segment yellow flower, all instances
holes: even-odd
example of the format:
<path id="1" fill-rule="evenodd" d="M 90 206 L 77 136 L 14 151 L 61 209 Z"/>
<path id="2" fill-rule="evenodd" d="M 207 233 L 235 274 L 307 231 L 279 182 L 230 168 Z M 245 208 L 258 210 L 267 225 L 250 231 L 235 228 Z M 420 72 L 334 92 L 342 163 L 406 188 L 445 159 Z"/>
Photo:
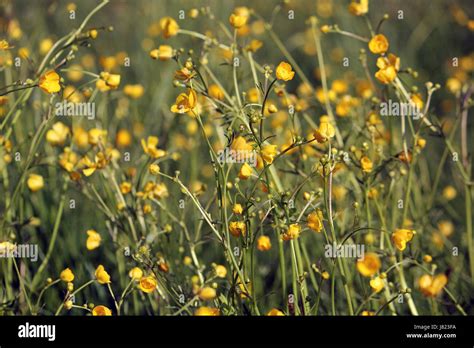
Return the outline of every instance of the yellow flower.
<path id="1" fill-rule="evenodd" d="M 198 295 L 201 300 L 210 301 L 208 300 L 213 300 L 216 296 L 216 291 L 214 288 L 210 287 L 203 287 L 203 288 L 199 290 L 199 294 Z"/>
<path id="2" fill-rule="evenodd" d="M 179 25 L 177 23 L 173 18 L 169 17 L 164 17 L 159 21 L 159 25 L 164 38 L 169 38 L 178 34 L 179 29 Z"/>
<path id="3" fill-rule="evenodd" d="M 453 94 L 455 94 L 461 90 L 462 86 L 462 82 L 458 79 L 453 77 L 454 78 L 448 78 L 446 82 L 446 86 L 449 92 L 450 92 Z"/>
<path id="4" fill-rule="evenodd" d="M 208 88 L 208 92 L 210 97 L 220 100 L 223 100 L 224 98 L 224 91 L 216 84 L 211 84 Z"/>
<path id="5" fill-rule="evenodd" d="M 95 272 L 95 276 L 97 280 L 100 284 L 106 284 L 111 282 L 109 274 L 105 270 L 103 265 L 99 265 L 96 270 Z"/>
<path id="6" fill-rule="evenodd" d="M 389 43 L 386 37 L 382 34 L 378 34 L 373 37 L 372 38 L 368 44 L 369 49 L 372 53 L 377 54 L 381 54 L 385 53 L 388 49 L 389 47 Z"/>
<path id="7" fill-rule="evenodd" d="M 239 136 L 235 138 L 230 146 L 231 150 L 243 152 L 250 151 L 254 148 L 253 147 L 250 143 L 249 144 L 243 136 Z"/>
<path id="8" fill-rule="evenodd" d="M 275 308 L 271 309 L 267 314 L 267 316 L 284 316 L 284 313 L 281 311 Z"/>
<path id="9" fill-rule="evenodd" d="M 149 173 L 153 175 L 158 175 L 160 171 L 160 168 L 158 164 L 150 164 L 148 170 L 149 168 Z"/>
<path id="10" fill-rule="evenodd" d="M 433 259 L 431 255 L 427 254 L 423 256 L 423 261 L 427 263 L 431 263 Z"/>
<path id="11" fill-rule="evenodd" d="M 97 145 L 100 143 L 104 143 L 107 135 L 107 130 L 105 130 L 97 128 L 93 128 L 89 130 L 87 134 L 88 138 L 88 143 L 91 145 Z"/>
<path id="12" fill-rule="evenodd" d="M 322 211 L 318 209 L 314 212 L 310 213 L 307 218 L 307 224 L 310 229 L 316 232 L 321 232 L 324 226 L 323 225 L 323 218 Z"/>
<path id="13" fill-rule="evenodd" d="M 50 70 L 40 77 L 39 82 L 39 87 L 45 92 L 50 94 L 59 92 L 61 88 L 60 83 L 60 77 L 54 70 Z"/>
<path id="14" fill-rule="evenodd" d="M 236 237 L 238 237 L 242 235 L 245 235 L 246 231 L 246 226 L 245 222 L 237 221 L 233 221 L 235 222 L 230 222 L 229 226 L 229 230 L 232 235 Z"/>
<path id="15" fill-rule="evenodd" d="M 173 49 L 171 46 L 167 45 L 160 45 L 157 49 L 153 49 L 150 53 L 150 57 L 154 59 L 158 59 L 162 61 L 166 61 L 171 59 L 172 57 L 173 59 Z"/>
<path id="16" fill-rule="evenodd" d="M 155 159 L 162 157 L 166 155 L 166 151 L 157 148 L 159 141 L 158 137 L 154 136 L 149 136 L 146 141 L 143 138 L 141 141 L 142 147 L 145 153 L 149 155 L 151 157 Z"/>
<path id="17" fill-rule="evenodd" d="M 415 231 L 414 230 L 404 229 L 396 229 L 392 234 L 391 239 L 392 237 L 392 241 L 398 250 L 402 251 L 406 249 L 406 244 L 410 241 L 411 241 L 415 233 Z"/>
<path id="18" fill-rule="evenodd" d="M 285 81 L 289 81 L 292 80 L 295 74 L 290 64 L 286 62 L 281 62 L 276 69 L 276 75 L 277 79 Z"/>
<path id="19" fill-rule="evenodd" d="M 231 14 L 229 18 L 229 22 L 234 28 L 238 29 L 242 27 L 247 23 L 248 17 L 246 16 L 244 16 L 233 13 L 234 14 Z"/>
<path id="20" fill-rule="evenodd" d="M 432 275 L 426 274 L 419 278 L 418 283 L 420 290 L 424 296 L 431 297 L 435 297 L 440 294 L 443 289 L 446 285 L 448 281 L 448 277 L 444 274 L 439 274 L 433 277 Z"/>
<path id="21" fill-rule="evenodd" d="M 437 225 L 439 230 L 443 236 L 448 237 L 452 235 L 454 231 L 454 225 L 451 221 L 447 220 L 440 220 Z"/>
<path id="22" fill-rule="evenodd" d="M 249 178 L 251 176 L 252 172 L 252 168 L 248 163 L 244 163 L 241 167 L 238 175 L 241 180 L 245 180 Z"/>
<path id="23" fill-rule="evenodd" d="M 379 57 L 376 64 L 379 69 L 380 70 L 375 73 L 375 77 L 382 83 L 387 84 L 393 81 L 396 77 L 398 71 L 400 67 L 400 58 L 392 54 L 388 54 L 388 58 L 384 57 Z"/>
<path id="24" fill-rule="evenodd" d="M 358 2 L 354 1 L 350 3 L 349 8 L 348 8 L 350 13 L 356 16 L 361 16 L 367 13 L 368 13 L 369 1 L 370 0 L 360 0 L 360 2 Z"/>
<path id="25" fill-rule="evenodd" d="M 377 254 L 368 252 L 370 253 L 365 254 L 363 259 L 362 260 L 358 260 L 356 265 L 357 269 L 363 276 L 367 277 L 371 277 L 377 273 L 381 267 L 381 262 L 379 257 Z"/>
<path id="26" fill-rule="evenodd" d="M 121 129 L 117 132 L 115 141 L 117 146 L 122 148 L 130 146 L 132 143 L 132 137 L 129 131 L 125 129 Z"/>
<path id="27" fill-rule="evenodd" d="M 116 89 L 120 85 L 121 77 L 119 74 L 112 74 L 108 72 L 101 72 L 100 75 L 101 79 L 104 81 L 106 86 L 112 89 Z"/>
<path id="28" fill-rule="evenodd" d="M 273 161 L 277 153 L 277 146 L 275 145 L 264 145 L 261 150 L 261 155 L 263 159 L 267 164 L 271 164 Z"/>
<path id="29" fill-rule="evenodd" d="M 241 215 L 243 211 L 242 205 L 237 203 L 233 207 L 233 213 L 237 215 Z"/>
<path id="30" fill-rule="evenodd" d="M 270 238 L 267 236 L 260 236 L 257 241 L 257 249 L 261 251 L 267 251 L 271 249 L 271 247 L 272 247 Z"/>
<path id="31" fill-rule="evenodd" d="M 143 271 L 138 267 L 133 267 L 129 272 L 129 276 L 131 279 L 138 280 L 142 278 L 143 276 Z"/>
<path id="32" fill-rule="evenodd" d="M 41 55 L 45 55 L 50 50 L 53 45 L 53 43 L 52 39 L 48 38 L 47 38 L 45 39 L 44 39 L 40 42 L 39 49 Z"/>
<path id="33" fill-rule="evenodd" d="M 27 181 L 27 185 L 29 189 L 33 192 L 36 192 L 40 190 L 44 187 L 44 180 L 42 176 L 37 174 L 31 173 L 33 174 L 30 174 Z"/>
<path id="34" fill-rule="evenodd" d="M 60 274 L 60 279 L 65 282 L 68 283 L 73 281 L 75 277 L 73 273 L 70 268 L 65 268 Z"/>
<path id="35" fill-rule="evenodd" d="M 373 164 L 371 160 L 366 156 L 363 156 L 360 160 L 360 164 L 363 172 L 368 173 L 370 173 L 371 172 L 373 168 Z"/>
<path id="36" fill-rule="evenodd" d="M 457 195 L 457 191 L 456 190 L 453 186 L 449 185 L 445 187 L 442 192 L 442 196 L 447 200 L 449 201 L 454 199 Z"/>
<path id="37" fill-rule="evenodd" d="M 220 314 L 220 312 L 218 308 L 205 307 L 201 307 L 197 309 L 194 314 L 196 316 L 219 316 Z"/>
<path id="38" fill-rule="evenodd" d="M 379 277 L 374 277 L 376 278 L 371 279 L 369 283 L 371 288 L 373 289 L 373 291 L 378 293 L 379 292 L 384 288 L 384 281 L 383 279 Z"/>
<path id="39" fill-rule="evenodd" d="M 156 290 L 157 286 L 157 281 L 154 276 L 148 276 L 146 277 L 142 277 L 140 280 L 139 285 L 139 289 L 146 293 L 151 293 Z"/>
<path id="40" fill-rule="evenodd" d="M 216 265 L 214 268 L 214 270 L 216 274 L 217 277 L 221 278 L 225 278 L 227 274 L 227 270 L 225 266 L 221 265 Z"/>
<path id="41" fill-rule="evenodd" d="M 139 84 L 136 84 L 132 85 L 128 84 L 124 86 L 123 90 L 125 95 L 126 95 L 133 99 L 138 99 L 143 96 L 144 92 L 144 88 L 143 86 Z"/>
<path id="42" fill-rule="evenodd" d="M 86 248 L 89 250 L 93 250 L 99 247 L 101 242 L 101 237 L 99 233 L 98 233 L 94 230 L 87 230 L 86 232 L 88 236 L 86 243 Z"/>
<path id="43" fill-rule="evenodd" d="M 318 143 L 323 143 L 327 141 L 335 136 L 335 129 L 333 125 L 329 122 L 329 117 L 325 115 L 320 117 L 320 124 L 317 130 L 313 134 Z"/>
<path id="44" fill-rule="evenodd" d="M 107 307 L 102 305 L 98 305 L 93 308 L 92 313 L 93 316 L 112 316 L 112 311 Z"/>
<path id="45" fill-rule="evenodd" d="M 46 136 L 46 138 L 47 142 L 54 146 L 56 146 L 63 145 L 66 139 L 70 132 L 69 127 L 68 127 L 64 124 L 61 122 L 56 122 L 52 127 L 52 129 L 47 131 Z"/>
<path id="46" fill-rule="evenodd" d="M 192 89 L 188 89 L 188 93 L 180 93 L 176 99 L 175 103 L 171 108 L 171 112 L 176 113 L 183 114 L 191 111 L 196 107 L 197 103 L 197 97 L 196 92 Z"/>
<path id="47" fill-rule="evenodd" d="M 298 224 L 291 224 L 285 233 L 283 234 L 282 238 L 285 242 L 286 241 L 292 240 L 298 238 L 301 232 L 301 226 Z"/>
<path id="48" fill-rule="evenodd" d="M 360 314 L 363 316 L 375 316 L 375 312 L 371 311 L 365 310 Z"/>
<path id="49" fill-rule="evenodd" d="M 9 44 L 6 40 L 0 40 L 0 49 L 1 51 L 10 49 L 11 48 Z"/>

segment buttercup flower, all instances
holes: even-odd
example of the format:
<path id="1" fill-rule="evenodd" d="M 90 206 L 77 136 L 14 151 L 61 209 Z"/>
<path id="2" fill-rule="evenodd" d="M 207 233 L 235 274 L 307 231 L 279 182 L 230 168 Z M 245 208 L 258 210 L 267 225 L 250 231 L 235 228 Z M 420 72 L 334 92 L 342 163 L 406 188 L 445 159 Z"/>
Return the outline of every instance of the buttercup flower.
<path id="1" fill-rule="evenodd" d="M 60 81 L 60 76 L 53 70 L 51 70 L 42 75 L 39 80 L 39 87 L 44 91 L 49 94 L 58 92 L 61 90 Z"/>
<path id="2" fill-rule="evenodd" d="M 230 24 L 235 28 L 238 29 L 242 27 L 247 23 L 248 17 L 239 15 L 234 13 L 230 15 L 229 20 Z"/>
<path id="3" fill-rule="evenodd" d="M 376 35 L 369 41 L 368 46 L 370 51 L 375 54 L 380 54 L 384 53 L 388 50 L 389 46 L 389 43 L 386 37 L 382 34 L 377 34 L 379 35 Z"/>
<path id="4" fill-rule="evenodd" d="M 144 151 L 147 154 L 151 157 L 155 159 L 162 157 L 166 155 L 166 151 L 157 148 L 159 141 L 158 137 L 154 136 L 149 136 L 146 141 L 143 139 L 141 140 L 141 144 Z"/>
<path id="5" fill-rule="evenodd" d="M 187 93 L 180 93 L 176 99 L 175 103 L 171 108 L 171 112 L 176 113 L 183 114 L 191 111 L 196 107 L 197 103 L 197 97 L 196 93 L 193 89 L 189 89 Z"/>
<path id="6" fill-rule="evenodd" d="M 92 313 L 93 316 L 112 316 L 112 311 L 107 307 L 102 305 L 98 305 L 93 308 Z"/>
<path id="7" fill-rule="evenodd" d="M 370 173 L 371 172 L 373 168 L 373 164 L 371 160 L 366 156 L 363 156 L 360 160 L 360 164 L 363 172 L 368 173 Z"/>
<path id="8" fill-rule="evenodd" d="M 267 314 L 267 316 L 284 316 L 284 313 L 281 311 L 275 308 L 271 309 Z"/>
<path id="9" fill-rule="evenodd" d="M 169 38 L 178 34 L 179 29 L 179 25 L 177 23 L 173 18 L 169 17 L 164 17 L 159 21 L 159 25 L 164 38 Z"/>
<path id="10" fill-rule="evenodd" d="M 157 281 L 155 277 L 153 276 L 148 276 L 146 277 L 142 277 L 139 282 L 139 289 L 146 293 L 151 293 L 156 290 L 157 286 Z"/>
<path id="11" fill-rule="evenodd" d="M 270 145 L 264 145 L 261 150 L 261 155 L 263 159 L 267 164 L 271 164 L 273 161 L 277 153 L 277 147 L 278 146 L 269 144 Z"/>
<path id="12" fill-rule="evenodd" d="M 235 222 L 230 222 L 229 226 L 229 230 L 232 235 L 236 237 L 240 237 L 241 235 L 245 235 L 246 231 L 246 226 L 245 222 L 239 221 L 233 221 Z"/>
<path id="13" fill-rule="evenodd" d="M 109 274 L 106 271 L 103 265 L 99 265 L 96 270 L 95 272 L 95 276 L 97 280 L 100 284 L 106 284 L 111 282 Z"/>
<path id="14" fill-rule="evenodd" d="M 435 297 L 439 295 L 448 282 L 448 277 L 444 274 L 440 274 L 433 276 L 426 274 L 419 278 L 418 283 L 420 290 L 424 296 L 431 297 Z"/>
<path id="15" fill-rule="evenodd" d="M 205 288 L 201 288 L 198 295 L 201 300 L 202 300 L 208 301 L 214 299 L 216 296 L 216 291 L 214 288 L 210 287 L 203 287 Z"/>
<path id="16" fill-rule="evenodd" d="M 320 124 L 318 129 L 313 134 L 318 143 L 323 143 L 327 141 L 335 136 L 335 129 L 333 125 L 329 122 L 329 117 L 325 115 L 320 117 Z"/>
<path id="17" fill-rule="evenodd" d="M 243 211 L 242 205 L 237 203 L 237 204 L 234 205 L 233 209 L 233 213 L 237 215 L 241 215 Z"/>
<path id="18" fill-rule="evenodd" d="M 370 287 L 372 288 L 374 292 L 380 292 L 384 287 L 384 280 L 379 277 L 374 277 L 376 278 L 371 279 L 369 283 L 370 283 Z"/>
<path id="19" fill-rule="evenodd" d="M 324 226 L 323 223 L 323 218 L 322 211 L 318 209 L 314 212 L 310 213 L 307 218 L 307 224 L 310 229 L 316 232 L 321 232 Z"/>
<path id="20" fill-rule="evenodd" d="M 87 230 L 86 232 L 88 236 L 86 243 L 86 246 L 88 250 L 93 250 L 99 247 L 101 242 L 101 237 L 99 233 L 98 233 L 94 230 Z"/>
<path id="21" fill-rule="evenodd" d="M 201 307 L 197 309 L 194 314 L 196 316 L 219 316 L 220 314 L 220 312 L 218 308 L 205 307 Z"/>
<path id="22" fill-rule="evenodd" d="M 135 280 L 138 280 L 142 278 L 143 276 L 143 271 L 138 267 L 133 267 L 129 272 L 129 277 Z"/>
<path id="23" fill-rule="evenodd" d="M 349 8 L 348 8 L 350 13 L 356 16 L 361 16 L 367 13 L 368 13 L 369 5 L 369 0 L 360 0 L 360 2 L 354 1 L 350 3 Z"/>
<path id="24" fill-rule="evenodd" d="M 216 265 L 214 268 L 214 270 L 216 274 L 217 277 L 221 278 L 225 278 L 227 274 L 227 270 L 225 266 L 221 265 Z"/>
<path id="25" fill-rule="evenodd" d="M 65 282 L 68 283 L 73 281 L 75 277 L 73 273 L 70 268 L 65 268 L 60 274 L 60 279 Z"/>
<path id="26" fill-rule="evenodd" d="M 298 238 L 301 232 L 301 226 L 298 224 L 291 224 L 285 233 L 283 234 L 282 238 L 285 242 L 286 241 L 292 240 Z"/>
<path id="27" fill-rule="evenodd" d="M 362 260 L 358 260 L 356 264 L 357 269 L 363 276 L 367 277 L 371 277 L 377 273 L 380 270 L 381 266 L 381 262 L 379 257 L 377 254 L 369 252 L 365 254 L 363 259 Z"/>
<path id="28" fill-rule="evenodd" d="M 64 124 L 61 122 L 56 122 L 52 127 L 52 129 L 47 131 L 46 136 L 46 138 L 47 142 L 54 146 L 58 146 L 64 144 L 67 138 L 67 137 L 70 133 L 69 127 L 68 127 Z"/>
<path id="29" fill-rule="evenodd" d="M 276 71 L 276 75 L 277 79 L 284 81 L 289 81 L 293 79 L 295 74 L 290 64 L 286 62 L 282 62 L 277 66 Z"/>
<path id="30" fill-rule="evenodd" d="M 42 176 L 41 175 L 32 173 L 33 174 L 30 174 L 27 181 L 27 185 L 29 189 L 33 192 L 36 192 L 40 190 L 44 187 L 44 180 Z"/>
<path id="31" fill-rule="evenodd" d="M 238 175 L 240 179 L 245 180 L 249 178 L 252 174 L 252 168 L 248 163 L 244 163 L 241 167 Z"/>
<path id="32" fill-rule="evenodd" d="M 380 70 L 375 73 L 375 77 L 382 83 L 387 84 L 393 81 L 397 77 L 397 73 L 400 67 L 400 58 L 392 54 L 389 54 L 388 57 L 379 57 L 377 60 L 377 66 Z"/>
<path id="33" fill-rule="evenodd" d="M 406 244 L 410 241 L 411 241 L 415 233 L 415 231 L 414 230 L 406 229 L 396 229 L 392 234 L 391 239 L 392 237 L 392 241 L 398 250 L 402 251 L 406 249 Z"/>
<path id="34" fill-rule="evenodd" d="M 139 84 L 135 84 L 133 85 L 127 84 L 129 85 L 125 85 L 123 89 L 125 95 L 126 95 L 133 99 L 138 99 L 143 96 L 144 92 L 145 91 L 143 86 Z"/>
<path id="35" fill-rule="evenodd" d="M 257 241 L 257 249 L 261 251 L 267 251 L 271 249 L 271 241 L 269 237 L 267 236 L 260 236 Z"/>
<path id="36" fill-rule="evenodd" d="M 173 59 L 173 49 L 171 46 L 167 45 L 160 45 L 157 49 L 153 49 L 150 53 L 150 57 L 154 59 L 158 59 L 162 61 L 166 61 L 171 59 L 172 57 Z"/>
<path id="37" fill-rule="evenodd" d="M 121 78 L 122 77 L 118 74 L 112 74 L 108 72 L 101 72 L 100 74 L 101 80 L 103 80 L 104 81 L 106 86 L 112 89 L 117 89 L 120 84 Z"/>

